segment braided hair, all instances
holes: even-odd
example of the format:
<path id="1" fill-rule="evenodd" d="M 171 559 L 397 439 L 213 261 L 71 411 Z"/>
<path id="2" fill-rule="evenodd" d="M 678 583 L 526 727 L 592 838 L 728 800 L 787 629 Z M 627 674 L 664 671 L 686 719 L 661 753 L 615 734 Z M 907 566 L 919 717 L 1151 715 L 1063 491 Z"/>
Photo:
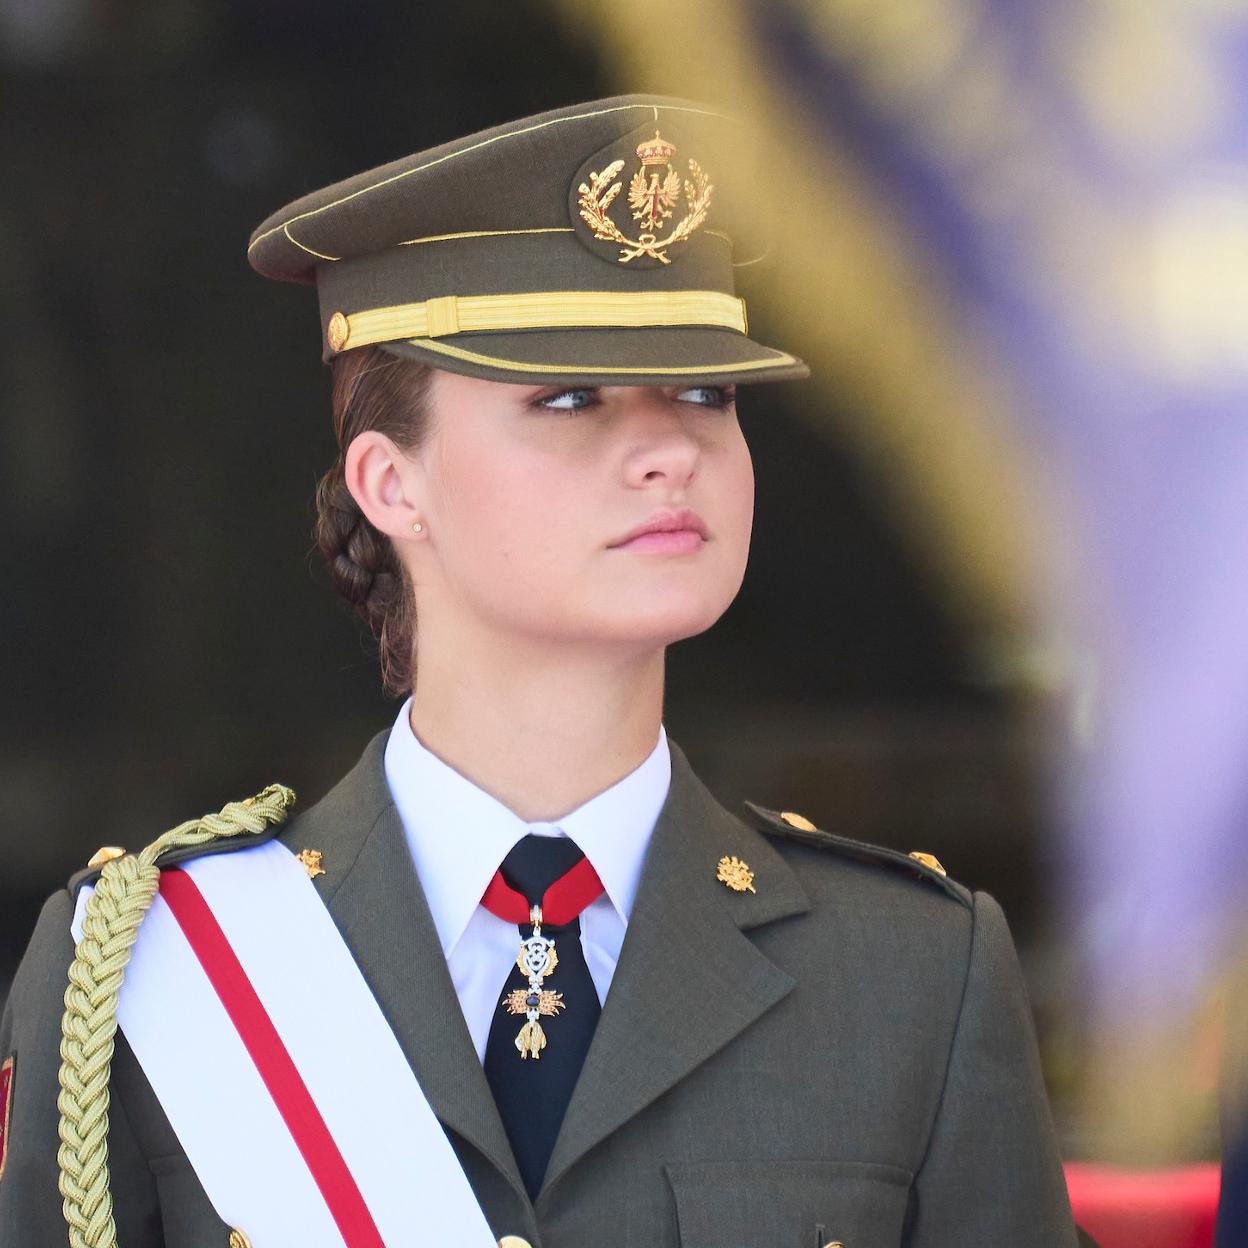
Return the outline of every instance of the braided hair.
<path id="1" fill-rule="evenodd" d="M 405 453 L 419 449 L 429 429 L 428 391 L 433 369 L 371 346 L 345 352 L 333 361 L 332 409 L 338 456 L 317 484 L 315 537 L 337 593 L 368 625 L 378 641 L 382 681 L 387 694 L 400 697 L 412 689 L 415 657 L 415 604 L 413 588 L 389 538 L 367 521 L 345 482 L 345 452 L 356 436 L 371 429 L 385 434 Z"/>

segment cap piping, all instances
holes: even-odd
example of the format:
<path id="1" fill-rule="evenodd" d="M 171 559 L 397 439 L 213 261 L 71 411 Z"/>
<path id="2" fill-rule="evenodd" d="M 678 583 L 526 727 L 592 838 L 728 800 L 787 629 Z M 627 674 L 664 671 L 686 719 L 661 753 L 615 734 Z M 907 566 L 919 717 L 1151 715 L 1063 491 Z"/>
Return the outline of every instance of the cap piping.
<path id="1" fill-rule="evenodd" d="M 395 246 L 409 246 L 470 238 L 476 238 L 557 233 L 575 233 L 573 227 L 531 227 L 515 229 L 480 230 L 447 233 L 420 237 L 399 242 Z"/>

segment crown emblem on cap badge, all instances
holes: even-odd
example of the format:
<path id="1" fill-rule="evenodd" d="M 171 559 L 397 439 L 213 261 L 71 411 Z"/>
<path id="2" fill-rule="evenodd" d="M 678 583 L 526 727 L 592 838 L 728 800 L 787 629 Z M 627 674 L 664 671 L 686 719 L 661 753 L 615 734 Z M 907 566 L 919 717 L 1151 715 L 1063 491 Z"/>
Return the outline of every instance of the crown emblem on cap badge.
<path id="1" fill-rule="evenodd" d="M 625 160 L 615 160 L 599 172 L 590 172 L 589 181 L 578 186 L 578 202 L 581 216 L 598 240 L 619 244 L 622 249 L 618 259 L 623 264 L 643 255 L 667 264 L 671 262 L 666 249 L 689 238 L 705 220 L 714 188 L 696 160 L 688 160 L 689 178 L 683 178 L 672 163 L 677 148 L 656 131 L 655 138 L 643 141 L 635 151 L 641 163 L 629 183 L 627 201 L 633 218 L 642 228 L 636 240 L 627 236 L 607 212 L 622 189 L 622 182 L 613 181 L 625 166 Z M 661 239 L 657 233 L 673 218 L 683 192 L 686 212 Z"/>

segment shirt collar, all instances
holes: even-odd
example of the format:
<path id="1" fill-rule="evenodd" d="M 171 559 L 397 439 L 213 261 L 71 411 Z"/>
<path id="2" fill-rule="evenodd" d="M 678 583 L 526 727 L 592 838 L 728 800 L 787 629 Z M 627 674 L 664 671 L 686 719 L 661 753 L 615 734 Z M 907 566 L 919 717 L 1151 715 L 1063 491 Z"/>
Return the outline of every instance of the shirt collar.
<path id="1" fill-rule="evenodd" d="M 495 870 L 511 848 L 527 833 L 565 834 L 574 839 L 598 873 L 611 904 L 625 924 L 630 916 L 648 842 L 670 787 L 671 758 L 663 725 L 653 751 L 633 772 L 558 820 L 530 824 L 424 747 L 410 728 L 410 696 L 400 709 L 388 739 L 384 763 L 387 783 L 404 827 L 409 846 L 445 954 L 449 955 L 463 934 Z"/>

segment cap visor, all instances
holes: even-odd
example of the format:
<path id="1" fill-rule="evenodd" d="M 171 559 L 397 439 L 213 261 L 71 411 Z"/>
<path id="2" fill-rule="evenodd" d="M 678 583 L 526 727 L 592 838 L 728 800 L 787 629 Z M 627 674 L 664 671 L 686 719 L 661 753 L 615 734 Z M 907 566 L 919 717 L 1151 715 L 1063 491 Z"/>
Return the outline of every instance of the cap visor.
<path id="1" fill-rule="evenodd" d="M 709 327 L 660 327 L 640 329 L 538 330 L 461 334 L 435 339 L 412 339 L 380 343 L 387 351 L 455 373 L 508 382 L 601 385 L 671 384 L 684 380 L 723 384 L 799 379 L 809 376 L 809 367 L 795 357 L 760 344 L 732 330 Z"/>

